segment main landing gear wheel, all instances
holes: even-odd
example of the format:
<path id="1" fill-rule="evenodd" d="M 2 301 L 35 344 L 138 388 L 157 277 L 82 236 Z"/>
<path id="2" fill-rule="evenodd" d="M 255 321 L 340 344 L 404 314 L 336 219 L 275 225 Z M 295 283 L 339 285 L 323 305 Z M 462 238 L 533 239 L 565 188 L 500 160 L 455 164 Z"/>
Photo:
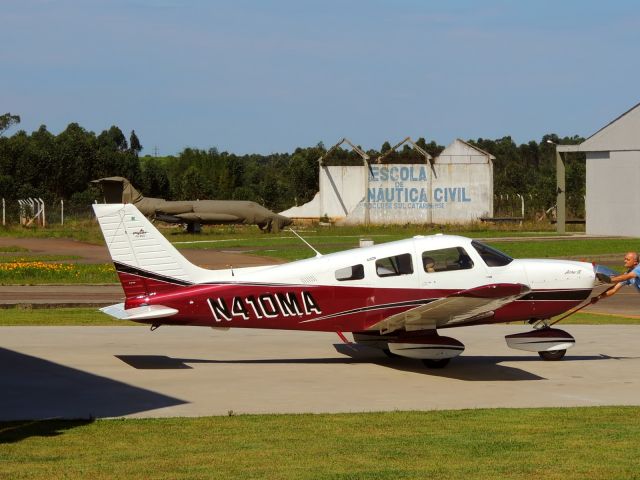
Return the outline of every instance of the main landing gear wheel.
<path id="1" fill-rule="evenodd" d="M 546 351 L 542 351 L 538 352 L 539 355 L 543 360 L 548 361 L 556 361 L 560 360 L 564 357 L 566 353 L 566 349 L 561 349 L 563 350 Z"/>
<path id="2" fill-rule="evenodd" d="M 437 359 L 439 360 L 431 359 L 423 359 L 422 361 L 425 366 L 429 368 L 436 369 L 440 369 L 445 367 L 449 363 L 450 359 L 451 358 L 447 358 L 443 359 Z"/>

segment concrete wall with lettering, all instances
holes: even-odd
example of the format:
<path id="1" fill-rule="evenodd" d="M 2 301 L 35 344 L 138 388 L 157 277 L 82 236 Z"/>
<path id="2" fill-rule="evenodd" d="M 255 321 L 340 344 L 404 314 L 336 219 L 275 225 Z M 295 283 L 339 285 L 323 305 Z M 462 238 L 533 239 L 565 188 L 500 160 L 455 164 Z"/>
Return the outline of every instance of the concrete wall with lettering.
<path id="1" fill-rule="evenodd" d="M 346 218 L 363 199 L 365 194 L 364 192 L 365 178 L 367 171 L 366 167 L 362 166 L 329 166 L 320 169 L 320 193 L 321 216 L 326 215 L 331 218 L 338 219 Z"/>
<path id="2" fill-rule="evenodd" d="M 448 223 L 465 223 L 477 220 L 482 217 L 493 217 L 493 170 L 488 164 L 469 163 L 471 164 L 435 164 L 436 177 L 433 182 L 433 201 L 437 203 L 444 203 L 443 208 L 433 210 L 433 217 L 432 222 L 437 224 Z"/>
<path id="3" fill-rule="evenodd" d="M 415 164 L 374 165 L 369 167 L 369 187 L 366 197 L 345 219 L 345 224 L 364 223 L 367 208 L 368 206 L 370 222 L 382 224 L 403 223 L 431 223 L 431 212 L 434 207 L 431 197 L 431 189 L 432 173 L 429 165 Z"/>
<path id="4" fill-rule="evenodd" d="M 345 218 L 363 201 L 366 169 L 364 166 L 329 166 L 320 168 L 320 176 L 319 180 L 320 190 L 311 201 L 301 206 L 295 206 L 280 213 L 291 218 L 316 219 L 326 216 L 334 220 L 340 220 Z"/>
<path id="5" fill-rule="evenodd" d="M 379 224 L 432 223 L 464 223 L 476 220 L 481 217 L 493 215 L 493 157 L 457 139 L 431 164 L 372 164 L 367 168 L 363 166 L 330 166 L 320 168 L 320 191 L 312 201 L 302 206 L 292 208 L 280 213 L 293 218 L 319 218 L 325 215 L 334 220 L 350 224 L 364 224 L 368 212 L 370 222 Z M 365 192 L 367 181 L 368 175 L 368 188 Z"/>

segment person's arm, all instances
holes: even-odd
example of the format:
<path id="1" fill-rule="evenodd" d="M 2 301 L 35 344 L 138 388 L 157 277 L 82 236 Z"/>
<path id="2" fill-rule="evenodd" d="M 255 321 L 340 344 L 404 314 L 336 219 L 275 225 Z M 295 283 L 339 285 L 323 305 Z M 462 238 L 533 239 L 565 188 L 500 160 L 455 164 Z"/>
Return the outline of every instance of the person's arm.
<path id="1" fill-rule="evenodd" d="M 611 282 L 615 283 L 624 281 L 638 277 L 637 276 L 637 274 L 635 270 L 630 271 L 630 272 L 612 277 L 611 278 Z"/>
<path id="2" fill-rule="evenodd" d="M 616 285 L 609 289 L 603 292 L 597 296 L 591 299 L 591 303 L 595 303 L 602 299 L 609 297 L 615 294 L 624 284 L 624 283 L 620 282 L 622 283 L 617 283 Z"/>

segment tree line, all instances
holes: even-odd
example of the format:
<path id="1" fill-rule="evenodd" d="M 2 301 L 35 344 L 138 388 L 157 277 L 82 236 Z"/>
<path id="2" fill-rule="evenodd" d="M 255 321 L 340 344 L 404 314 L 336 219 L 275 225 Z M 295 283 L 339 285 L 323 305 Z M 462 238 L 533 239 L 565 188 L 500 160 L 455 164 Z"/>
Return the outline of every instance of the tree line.
<path id="1" fill-rule="evenodd" d="M 213 148 L 207 150 L 186 148 L 176 156 L 155 157 L 139 155 L 143 148 L 134 130 L 127 137 L 116 125 L 97 134 L 73 123 L 56 136 L 43 126 L 31 133 L 20 130 L 9 136 L 5 132 L 20 122 L 19 115 L 0 115 L 0 196 L 10 202 L 21 198 L 42 197 L 49 205 L 62 199 L 72 207 L 85 208 L 102 195 L 89 181 L 108 176 L 124 176 L 144 195 L 175 200 L 200 199 L 229 199 L 252 200 L 274 211 L 279 211 L 310 201 L 318 190 L 318 159 L 328 151 L 322 143 L 309 147 L 301 147 L 290 153 L 254 154 L 238 155 Z M 561 138 L 551 133 L 539 141 L 518 145 L 508 136 L 494 140 L 486 139 L 468 140 L 472 144 L 494 155 L 494 193 L 528 195 L 528 206 L 543 211 L 554 205 L 556 196 L 555 173 L 555 147 L 546 140 L 556 143 L 579 143 L 584 140 L 578 136 Z M 570 215 L 580 216 L 584 214 L 585 170 L 584 156 L 576 157 L 567 162 L 566 180 Z M 422 163 L 426 160 L 418 151 L 406 145 L 397 151 L 392 151 L 388 141 L 377 150 L 366 151 L 372 162 L 382 155 L 384 163 Z M 323 162 L 328 165 L 362 165 L 362 159 L 355 151 L 337 148 Z M 436 158 L 444 147 L 420 137 L 415 143 Z"/>

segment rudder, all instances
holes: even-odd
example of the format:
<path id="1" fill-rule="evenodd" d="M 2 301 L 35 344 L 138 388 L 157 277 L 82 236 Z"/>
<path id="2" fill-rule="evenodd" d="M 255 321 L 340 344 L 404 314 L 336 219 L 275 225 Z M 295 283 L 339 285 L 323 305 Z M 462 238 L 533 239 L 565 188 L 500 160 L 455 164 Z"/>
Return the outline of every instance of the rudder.
<path id="1" fill-rule="evenodd" d="M 94 204 L 93 207 L 126 296 L 129 297 L 170 290 L 195 283 L 205 270 L 190 263 L 151 223 L 133 204 Z"/>

